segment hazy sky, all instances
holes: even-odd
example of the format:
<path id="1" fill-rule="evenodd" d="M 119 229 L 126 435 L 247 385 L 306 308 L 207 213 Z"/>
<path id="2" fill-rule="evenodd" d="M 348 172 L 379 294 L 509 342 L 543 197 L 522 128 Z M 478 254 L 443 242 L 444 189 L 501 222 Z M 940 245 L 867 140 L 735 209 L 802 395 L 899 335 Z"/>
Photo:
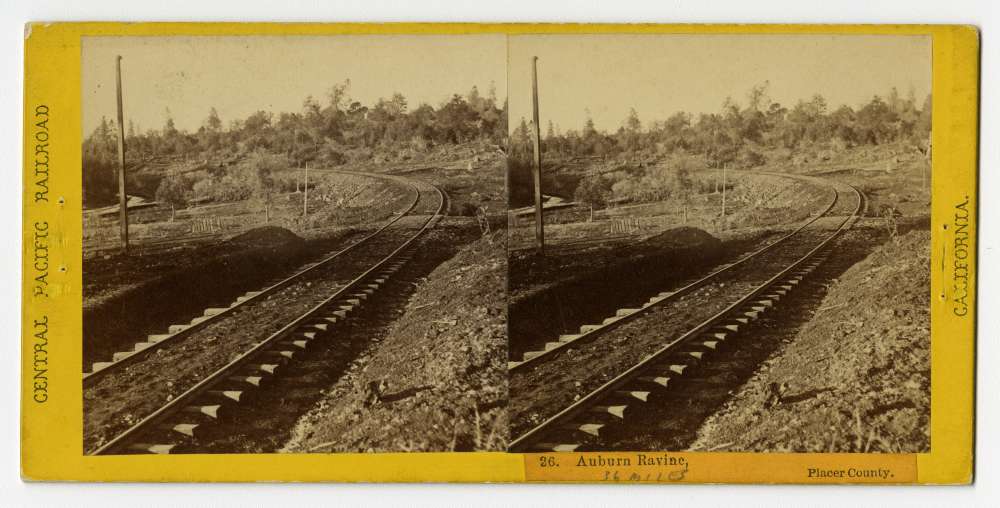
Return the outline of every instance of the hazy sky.
<path id="1" fill-rule="evenodd" d="M 122 55 L 125 121 L 133 120 L 142 130 L 163 128 L 168 107 L 178 128 L 195 131 L 214 106 L 226 127 L 232 119 L 242 119 L 257 110 L 299 112 L 306 97 L 311 94 L 325 106 L 327 89 L 349 77 L 351 81 L 350 96 L 368 105 L 397 91 L 405 95 L 412 109 L 424 101 L 436 107 L 454 93 L 465 94 L 476 84 L 484 97 L 493 81 L 501 101 L 506 95 L 506 41 L 503 35 L 347 35 L 339 36 L 177 37 L 84 37 L 82 57 L 83 126 L 85 135 L 93 130 L 103 116 L 113 119 L 116 115 L 115 96 L 115 55 Z"/>
<path id="2" fill-rule="evenodd" d="M 514 129 L 522 116 L 530 121 L 530 57 L 538 56 L 540 123 L 544 134 L 549 119 L 563 130 L 580 129 L 585 119 L 585 108 L 589 108 L 597 129 L 616 131 L 633 106 L 646 126 L 649 121 L 666 119 L 670 114 L 682 110 L 694 113 L 717 112 L 728 95 L 744 106 L 748 89 L 755 84 L 770 81 L 770 98 L 787 106 L 818 93 L 823 95 L 831 109 L 846 103 L 854 108 L 878 94 L 884 97 L 893 85 L 904 98 L 912 86 L 920 107 L 931 86 L 931 38 L 926 36 L 852 35 L 531 35 L 510 37 L 509 59 L 510 125 Z"/>

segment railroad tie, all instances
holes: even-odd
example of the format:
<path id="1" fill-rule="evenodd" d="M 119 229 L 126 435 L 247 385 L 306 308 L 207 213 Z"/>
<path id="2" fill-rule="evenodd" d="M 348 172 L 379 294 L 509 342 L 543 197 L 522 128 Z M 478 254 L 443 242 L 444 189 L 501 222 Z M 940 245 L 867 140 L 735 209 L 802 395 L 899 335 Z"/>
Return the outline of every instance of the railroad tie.
<path id="1" fill-rule="evenodd" d="M 589 333 L 599 329 L 603 326 L 601 325 L 582 325 L 580 328 L 580 333 L 583 334 Z"/>
<path id="2" fill-rule="evenodd" d="M 717 350 L 719 347 L 720 341 L 710 340 L 707 341 L 703 341 L 697 344 L 701 347 L 711 350 Z"/>
<path id="3" fill-rule="evenodd" d="M 599 423 L 587 423 L 579 424 L 571 423 L 563 426 L 563 429 L 571 431 L 576 431 L 591 435 L 596 437 L 600 437 L 600 431 L 606 425 Z"/>
<path id="4" fill-rule="evenodd" d="M 92 373 L 95 372 L 102 370 L 112 365 L 114 363 L 112 362 L 94 362 L 92 365 Z"/>
<path id="5" fill-rule="evenodd" d="M 574 452 L 581 446 L 580 444 L 558 443 L 538 443 L 532 447 L 533 450 L 541 452 L 549 451 L 554 452 Z"/>
<path id="6" fill-rule="evenodd" d="M 288 348 L 295 348 L 299 349 L 304 350 L 308 349 L 310 341 L 308 340 L 286 340 L 278 343 L 278 345 Z"/>
<path id="7" fill-rule="evenodd" d="M 625 412 L 629 405 L 613 405 L 605 406 L 601 405 L 599 406 L 594 406 L 589 409 L 590 412 L 598 414 L 606 414 L 614 416 L 620 419 L 625 419 Z"/>
<path id="8" fill-rule="evenodd" d="M 196 325 L 202 322 L 206 321 L 212 317 L 203 315 L 194 318 L 191 320 L 190 325 Z"/>
<path id="9" fill-rule="evenodd" d="M 522 363 L 529 360 L 533 359 L 544 354 L 544 351 L 528 351 L 523 354 L 523 359 Z"/>
<path id="10" fill-rule="evenodd" d="M 160 430 L 180 434 L 187 437 L 196 438 L 201 434 L 204 427 L 196 423 L 188 423 L 163 424 L 157 427 Z"/>
<path id="11" fill-rule="evenodd" d="M 644 306 L 644 307 L 648 307 L 656 304 L 666 299 L 668 297 L 666 296 L 654 296 L 649 299 Z"/>
<path id="12" fill-rule="evenodd" d="M 668 365 L 662 366 L 654 370 L 656 372 L 662 372 L 668 375 L 674 374 L 675 375 L 682 375 L 688 366 L 683 364 L 670 364 Z"/>
<path id="13" fill-rule="evenodd" d="M 139 342 L 134 345 L 133 352 L 138 352 L 153 346 L 157 343 L 154 342 Z"/>
<path id="14" fill-rule="evenodd" d="M 637 380 L 644 383 L 656 385 L 663 388 L 669 388 L 669 382 L 671 378 L 668 376 L 641 376 L 637 378 Z"/>
<path id="15" fill-rule="evenodd" d="M 185 413 L 199 415 L 203 415 L 216 420 L 224 416 L 222 409 L 222 405 L 216 404 L 210 404 L 206 405 L 190 405 L 185 407 L 182 411 Z"/>
<path id="16" fill-rule="evenodd" d="M 696 361 L 702 361 L 707 354 L 706 352 L 702 351 L 686 351 L 681 354 L 684 356 L 692 358 Z"/>
<path id="17" fill-rule="evenodd" d="M 632 400 L 637 400 L 643 402 L 648 402 L 649 397 L 652 392 L 641 390 L 621 390 L 613 392 L 616 396 Z"/>
<path id="18" fill-rule="evenodd" d="M 175 444 L 163 444 L 141 443 L 136 443 L 128 446 L 128 451 L 135 453 L 160 454 L 170 454 L 171 452 L 176 446 Z"/>
<path id="19" fill-rule="evenodd" d="M 268 363 L 264 363 L 262 364 L 251 364 L 246 367 L 246 369 L 250 376 L 264 374 L 271 376 L 276 375 L 281 369 L 280 364 Z"/>
<path id="20" fill-rule="evenodd" d="M 296 352 L 292 350 L 269 350 L 262 353 L 263 356 L 274 359 L 283 360 L 291 360 L 296 356 Z"/>
<path id="21" fill-rule="evenodd" d="M 228 382 L 238 385 L 246 384 L 255 387 L 260 387 L 266 383 L 265 379 L 270 379 L 260 375 L 238 375 L 234 376 L 227 377 Z"/>
<path id="22" fill-rule="evenodd" d="M 230 404 L 244 402 L 249 398 L 249 392 L 242 390 L 210 390 L 206 392 L 206 398 L 210 399 L 214 402 Z"/>
<path id="23" fill-rule="evenodd" d="M 703 334 L 703 337 L 710 339 L 708 340 L 713 340 L 722 341 L 726 340 L 730 333 L 719 331 L 710 332 Z"/>

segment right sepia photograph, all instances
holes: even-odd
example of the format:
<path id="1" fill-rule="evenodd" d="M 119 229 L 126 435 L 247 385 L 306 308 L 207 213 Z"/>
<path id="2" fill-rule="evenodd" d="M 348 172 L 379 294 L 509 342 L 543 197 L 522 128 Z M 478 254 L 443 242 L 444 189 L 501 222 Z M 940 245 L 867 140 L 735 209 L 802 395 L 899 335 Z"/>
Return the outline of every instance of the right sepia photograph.
<path id="1" fill-rule="evenodd" d="M 907 453 L 930 451 L 930 327 L 931 37 L 899 35 L 594 35 L 510 35 L 508 54 L 509 131 L 508 168 L 508 354 L 510 451 L 675 451 Z"/>

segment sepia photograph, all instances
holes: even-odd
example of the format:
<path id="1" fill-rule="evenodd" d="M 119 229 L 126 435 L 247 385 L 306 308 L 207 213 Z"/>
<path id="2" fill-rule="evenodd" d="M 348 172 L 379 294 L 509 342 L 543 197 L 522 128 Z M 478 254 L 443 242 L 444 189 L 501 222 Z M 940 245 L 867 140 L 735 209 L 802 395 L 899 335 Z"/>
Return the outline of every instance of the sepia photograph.
<path id="1" fill-rule="evenodd" d="M 502 451 L 508 448 L 506 289 L 506 161 L 507 119 L 506 36 L 486 35 L 177 36 L 85 37 L 81 40 L 83 243 L 83 452 L 88 455 L 203 453 L 282 453 Z"/>
<path id="2" fill-rule="evenodd" d="M 511 451 L 645 451 L 917 453 L 930 451 L 930 345 L 931 37 L 917 35 L 547 34 L 509 37 L 510 103 L 508 293 Z"/>

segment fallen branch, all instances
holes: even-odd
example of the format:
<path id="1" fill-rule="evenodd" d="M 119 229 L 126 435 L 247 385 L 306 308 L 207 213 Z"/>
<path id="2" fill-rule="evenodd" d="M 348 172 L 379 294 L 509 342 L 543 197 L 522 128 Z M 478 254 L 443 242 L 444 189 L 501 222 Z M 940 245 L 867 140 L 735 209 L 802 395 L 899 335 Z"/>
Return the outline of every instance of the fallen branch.
<path id="1" fill-rule="evenodd" d="M 817 309 L 816 314 L 818 314 L 823 311 L 830 310 L 846 306 L 848 302 L 845 302 L 840 304 L 824 307 Z"/>

